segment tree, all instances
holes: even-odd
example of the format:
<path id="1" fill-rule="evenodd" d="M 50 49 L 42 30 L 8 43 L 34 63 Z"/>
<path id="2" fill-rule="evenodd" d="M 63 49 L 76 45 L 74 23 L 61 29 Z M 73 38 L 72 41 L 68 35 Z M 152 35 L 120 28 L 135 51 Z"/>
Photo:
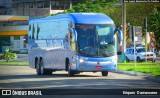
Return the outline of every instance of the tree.
<path id="1" fill-rule="evenodd" d="M 8 47 L 5 51 L 5 53 L 0 57 L 6 60 L 7 63 L 10 59 L 17 59 L 17 57 L 16 53 L 12 53 Z"/>
<path id="2" fill-rule="evenodd" d="M 154 9 L 154 11 L 149 15 L 148 20 L 148 31 L 153 32 L 154 32 L 155 37 L 158 50 L 160 49 L 160 7 L 156 7 L 158 8 Z"/>
<path id="3" fill-rule="evenodd" d="M 144 20 L 149 14 L 153 12 L 154 8 L 160 7 L 160 5 L 157 3 L 127 3 L 126 6 L 127 20 L 126 18 L 127 22 L 128 22 L 132 25 L 137 26 L 143 26 L 144 24 Z"/>

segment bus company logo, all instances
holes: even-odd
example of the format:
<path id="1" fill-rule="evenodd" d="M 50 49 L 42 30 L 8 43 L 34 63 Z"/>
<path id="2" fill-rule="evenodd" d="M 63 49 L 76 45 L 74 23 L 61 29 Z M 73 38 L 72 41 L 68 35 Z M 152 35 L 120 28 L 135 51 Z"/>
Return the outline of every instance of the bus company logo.
<path id="1" fill-rule="evenodd" d="M 101 64 L 99 63 L 101 62 L 97 62 L 97 65 Z"/>
<path id="2" fill-rule="evenodd" d="M 11 95 L 11 90 L 2 90 L 2 95 Z"/>

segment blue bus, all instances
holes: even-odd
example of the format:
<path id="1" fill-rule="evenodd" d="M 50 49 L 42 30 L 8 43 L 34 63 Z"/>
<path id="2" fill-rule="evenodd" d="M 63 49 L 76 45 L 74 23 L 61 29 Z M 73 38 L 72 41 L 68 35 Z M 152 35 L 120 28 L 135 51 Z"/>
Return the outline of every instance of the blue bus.
<path id="1" fill-rule="evenodd" d="M 78 74 L 82 72 L 101 72 L 103 77 L 104 76 L 108 76 L 108 72 L 111 71 L 115 71 L 117 68 L 117 55 L 116 40 L 115 27 L 114 23 L 112 19 L 106 15 L 98 13 L 72 13 L 68 14 L 60 14 L 53 16 L 49 16 L 45 18 L 38 19 L 32 20 L 29 23 L 28 44 L 29 66 L 36 69 L 37 75 L 53 74 L 51 72 L 63 70 L 67 71 L 69 76 L 73 76 L 74 74 Z"/>

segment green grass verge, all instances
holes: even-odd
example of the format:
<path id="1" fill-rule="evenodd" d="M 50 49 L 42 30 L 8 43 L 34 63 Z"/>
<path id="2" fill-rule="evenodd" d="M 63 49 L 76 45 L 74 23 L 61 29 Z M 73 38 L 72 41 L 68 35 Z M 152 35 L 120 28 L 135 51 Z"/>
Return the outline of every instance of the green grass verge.
<path id="1" fill-rule="evenodd" d="M 0 65 L 5 65 L 18 66 L 28 66 L 30 64 L 27 62 L 21 62 L 9 61 L 11 62 L 0 61 Z"/>
<path id="2" fill-rule="evenodd" d="M 160 76 L 160 64 L 158 64 L 150 62 L 144 62 L 142 63 L 136 63 L 136 67 L 134 64 L 135 63 L 118 63 L 118 70 L 135 71 L 134 72 L 148 73 L 152 75 L 153 76 Z"/>

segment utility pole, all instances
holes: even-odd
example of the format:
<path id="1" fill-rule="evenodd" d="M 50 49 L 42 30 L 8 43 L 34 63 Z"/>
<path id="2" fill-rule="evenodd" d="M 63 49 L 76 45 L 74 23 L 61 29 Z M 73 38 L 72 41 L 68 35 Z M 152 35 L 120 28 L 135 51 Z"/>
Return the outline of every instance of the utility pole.
<path id="1" fill-rule="evenodd" d="M 66 0 L 64 0 L 64 13 L 66 10 L 66 4 L 67 4 Z"/>
<path id="2" fill-rule="evenodd" d="M 72 0 L 70 0 L 70 10 L 72 7 Z"/>
<path id="3" fill-rule="evenodd" d="M 52 13 L 51 9 L 52 11 L 52 4 L 51 0 L 48 2 L 50 2 L 49 5 L 49 12 L 50 16 Z"/>
<path id="4" fill-rule="evenodd" d="M 126 50 L 126 3 L 124 2 L 122 2 L 122 24 L 123 38 L 123 43 L 122 48 L 123 46 L 122 51 L 122 62 L 125 62 L 126 60 L 125 52 Z"/>
<path id="5" fill-rule="evenodd" d="M 146 34 L 144 35 L 146 35 L 145 44 L 145 59 L 147 63 L 147 18 L 146 16 L 145 23 L 145 30 Z"/>

